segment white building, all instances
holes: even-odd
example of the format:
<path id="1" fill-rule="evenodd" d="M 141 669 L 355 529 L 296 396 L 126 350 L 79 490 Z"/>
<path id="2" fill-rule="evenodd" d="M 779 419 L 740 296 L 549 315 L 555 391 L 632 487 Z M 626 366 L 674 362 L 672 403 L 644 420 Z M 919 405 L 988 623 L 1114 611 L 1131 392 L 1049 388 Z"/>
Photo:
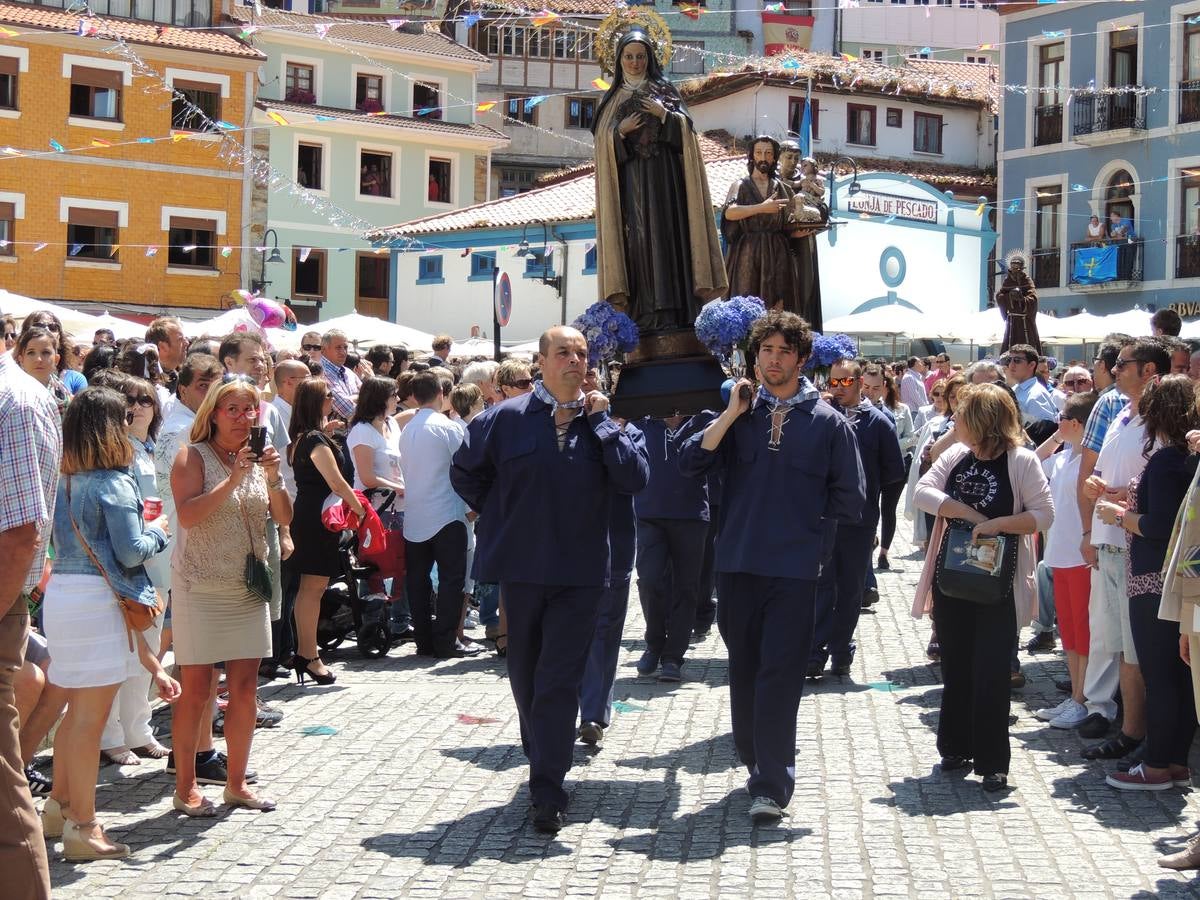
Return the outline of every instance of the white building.
<path id="1" fill-rule="evenodd" d="M 997 63 L 1000 27 L 996 4 L 965 0 L 914 0 L 910 6 L 907 0 L 864 0 L 839 10 L 840 25 L 836 50 L 867 60 L 895 65 L 912 56 L 952 62 Z"/>
<path id="2" fill-rule="evenodd" d="M 685 83 L 680 87 L 698 131 L 722 130 L 741 140 L 763 133 L 778 137 L 799 134 L 808 83 L 812 82 L 812 149 L 814 153 L 987 168 L 995 163 L 996 66 L 916 60 L 900 68 L 867 63 L 847 63 L 806 53 L 763 68 L 717 73 Z"/>

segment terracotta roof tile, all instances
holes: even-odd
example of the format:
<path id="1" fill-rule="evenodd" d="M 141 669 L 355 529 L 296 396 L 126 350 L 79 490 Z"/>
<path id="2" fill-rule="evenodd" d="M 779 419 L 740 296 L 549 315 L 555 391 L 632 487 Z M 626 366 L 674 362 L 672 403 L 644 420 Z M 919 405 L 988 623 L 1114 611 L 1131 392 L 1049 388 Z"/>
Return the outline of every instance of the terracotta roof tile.
<path id="1" fill-rule="evenodd" d="M 408 117 L 394 114 L 378 115 L 369 115 L 361 111 L 266 99 L 259 99 L 255 104 L 259 109 L 314 116 L 327 116 L 342 120 L 360 122 L 368 124 L 398 127 L 426 132 L 482 138 L 506 144 L 509 140 L 505 134 L 485 125 L 449 122 L 425 117 Z"/>
<path id="2" fill-rule="evenodd" d="M 510 197 L 499 199 L 377 230 L 368 234 L 370 240 L 384 240 L 459 232 L 479 228 L 509 228 L 542 221 L 549 223 L 583 221 L 593 218 L 595 211 L 595 175 L 589 172 L 561 182 Z M 986 196 L 990 200 L 995 198 L 996 186 L 995 178 L 978 170 L 946 165 L 915 163 L 911 161 L 859 159 L 859 172 L 884 171 L 914 176 L 944 190 L 954 190 L 971 196 Z M 706 170 L 714 205 L 720 204 L 734 182 L 746 175 L 746 160 L 743 154 L 706 160 Z M 827 168 L 830 159 L 817 156 L 823 171 Z"/>
<path id="3" fill-rule="evenodd" d="M 250 7 L 234 4 L 229 8 L 229 18 L 240 23 L 250 23 L 275 29 L 312 34 L 316 24 L 332 24 L 328 37 L 345 42 L 384 47 L 402 51 L 484 64 L 488 62 L 487 57 L 434 30 L 423 30 L 419 33 L 396 31 L 387 25 L 384 17 L 352 17 L 318 16 L 285 12 L 265 7 L 258 14 Z"/>
<path id="4" fill-rule="evenodd" d="M 148 22 L 101 16 L 87 17 L 57 9 L 23 3 L 0 2 L 0 21 L 9 25 L 24 26 L 58 32 L 74 33 L 78 31 L 81 19 L 96 27 L 98 37 L 119 38 L 132 43 L 220 54 L 251 59 L 262 59 L 266 56 L 233 35 L 217 30 L 180 29 Z"/>
<path id="5" fill-rule="evenodd" d="M 857 90 L 881 92 L 894 96 L 906 96 L 918 99 L 928 97 L 942 103 L 955 102 L 977 106 L 985 104 L 993 110 L 998 102 L 998 85 L 986 77 L 997 68 L 990 65 L 920 61 L 923 65 L 933 64 L 931 68 L 923 69 L 909 64 L 897 67 L 861 60 L 847 60 L 823 54 L 796 51 L 759 60 L 749 61 L 742 66 L 716 72 L 681 83 L 678 88 L 686 101 L 694 103 L 730 94 L 760 83 L 794 84 L 811 77 L 815 85 L 844 91 L 854 85 Z"/>
<path id="6" fill-rule="evenodd" d="M 999 96 L 999 66 L 994 64 L 965 62 L 933 59 L 908 59 L 905 66 L 927 76 L 961 84 L 974 84 L 979 92 L 990 96 L 993 111 L 998 110 Z"/>

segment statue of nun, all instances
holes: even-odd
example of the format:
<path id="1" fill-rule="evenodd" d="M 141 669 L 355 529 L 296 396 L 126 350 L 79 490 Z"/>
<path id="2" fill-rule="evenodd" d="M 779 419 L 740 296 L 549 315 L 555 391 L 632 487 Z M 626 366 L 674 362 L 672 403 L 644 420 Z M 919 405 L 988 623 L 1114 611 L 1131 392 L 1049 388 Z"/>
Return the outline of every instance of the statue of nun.
<path id="1" fill-rule="evenodd" d="M 691 119 L 676 88 L 664 78 L 651 36 L 636 27 L 623 35 L 617 45 L 614 81 L 601 102 L 593 128 L 596 159 L 596 212 L 599 295 L 632 317 L 644 334 L 691 328 L 702 304 L 725 293 L 727 282 L 704 165 Z"/>

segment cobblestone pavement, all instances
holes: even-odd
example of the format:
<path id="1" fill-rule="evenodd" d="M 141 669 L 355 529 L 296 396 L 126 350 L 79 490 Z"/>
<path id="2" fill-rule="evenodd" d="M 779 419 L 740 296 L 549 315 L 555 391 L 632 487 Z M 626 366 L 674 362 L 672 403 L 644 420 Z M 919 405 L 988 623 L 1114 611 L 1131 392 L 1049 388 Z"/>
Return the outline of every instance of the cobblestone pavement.
<path id="1" fill-rule="evenodd" d="M 493 657 L 424 663 L 407 646 L 384 660 L 363 661 L 349 644 L 331 658 L 339 677 L 335 687 L 267 686 L 262 693 L 287 712 L 279 727 L 256 734 L 253 757 L 264 791 L 281 800 L 274 814 L 222 810 L 215 820 L 188 820 L 170 810 L 171 781 L 157 764 L 103 770 L 98 811 L 114 835 L 135 848 L 129 861 L 66 865 L 51 848 L 56 898 L 147 897 L 167 895 L 311 898 L 559 896 L 722 897 L 1136 897 L 1198 895 L 1193 880 L 1156 867 L 1157 855 L 1178 848 L 1197 820 L 1196 792 L 1120 793 L 1103 785 L 1107 764 L 1082 762 L 1078 735 L 1043 727 L 1032 711 L 1060 700 L 1051 678 L 1064 677 L 1065 665 L 1057 653 L 1021 657 L 1030 684 L 1013 701 L 1011 793 L 985 796 L 976 778 L 938 774 L 934 734 L 940 690 L 937 670 L 923 660 L 929 625 L 907 614 L 920 561 L 900 545 L 893 548 L 893 572 L 879 574 L 882 601 L 861 619 L 859 655 L 849 679 L 828 678 L 807 692 L 800 708 L 797 793 L 781 828 L 753 829 L 730 736 L 725 653 L 716 631 L 694 650 L 681 685 L 671 687 L 635 676 L 642 618 L 631 609 L 616 690 L 622 703 L 600 751 L 577 750 L 568 826 L 553 840 L 527 827 L 526 770 L 503 663 Z"/>

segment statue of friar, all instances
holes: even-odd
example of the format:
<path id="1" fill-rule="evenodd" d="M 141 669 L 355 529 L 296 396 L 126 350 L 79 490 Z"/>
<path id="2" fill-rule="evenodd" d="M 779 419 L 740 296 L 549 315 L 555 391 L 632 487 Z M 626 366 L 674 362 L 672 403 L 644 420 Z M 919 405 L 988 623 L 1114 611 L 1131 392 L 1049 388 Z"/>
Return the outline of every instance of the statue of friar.
<path id="1" fill-rule="evenodd" d="M 727 245 L 726 265 L 730 296 L 756 296 L 762 299 L 767 307 L 795 311 L 796 287 L 796 268 L 790 252 L 788 236 L 794 225 L 791 212 L 794 196 L 792 188 L 776 176 L 780 145 L 773 137 L 759 136 L 750 145 L 747 162 L 748 175 L 731 186 L 723 211 L 722 229 Z"/>
<path id="2" fill-rule="evenodd" d="M 1014 253 L 1009 261 L 1009 266 L 1000 288 L 995 295 L 995 304 L 1000 311 L 1006 327 L 1000 352 L 1006 352 L 1011 345 L 1028 344 L 1040 352 L 1040 338 L 1036 322 L 1039 300 L 1035 285 L 1025 270 L 1025 261 L 1021 255 Z"/>
<path id="3" fill-rule="evenodd" d="M 705 169 L 693 125 L 679 92 L 663 75 L 652 37 L 635 27 L 622 35 L 617 46 L 614 80 L 601 102 L 593 127 L 596 161 L 596 213 L 599 295 L 632 317 L 644 334 L 692 327 L 702 303 L 725 294 L 727 283 Z"/>

